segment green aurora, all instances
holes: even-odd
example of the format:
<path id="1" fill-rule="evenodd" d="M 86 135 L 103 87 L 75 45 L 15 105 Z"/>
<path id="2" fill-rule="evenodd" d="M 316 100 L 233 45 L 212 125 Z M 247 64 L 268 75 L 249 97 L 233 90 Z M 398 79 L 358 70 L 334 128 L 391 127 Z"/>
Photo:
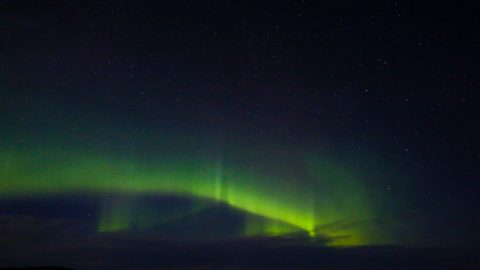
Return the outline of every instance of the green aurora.
<path id="1" fill-rule="evenodd" d="M 232 162 L 223 162 L 218 160 L 162 159 L 147 162 L 99 153 L 74 151 L 59 151 L 37 149 L 33 151 L 18 150 L 14 151 L 6 150 L 0 152 L 0 195 L 4 198 L 12 198 L 77 194 L 96 196 L 104 199 L 99 208 L 98 231 L 104 233 L 146 228 L 150 226 L 202 211 L 209 206 L 207 202 L 224 204 L 250 214 L 244 225 L 243 236 L 264 235 L 279 235 L 302 232 L 311 237 L 325 236 L 332 240 L 328 244 L 336 246 L 392 243 L 392 237 L 374 222 L 379 211 L 370 197 L 367 188 L 349 169 L 317 157 L 303 160 L 307 172 L 303 176 L 307 180 L 287 179 L 293 176 L 280 172 L 270 173 L 244 168 Z M 119 195 L 144 196 L 170 195 L 198 199 L 199 204 L 191 209 L 182 209 L 160 217 L 148 208 L 128 200 L 119 199 Z M 117 199 L 108 200 L 113 196 Z"/>

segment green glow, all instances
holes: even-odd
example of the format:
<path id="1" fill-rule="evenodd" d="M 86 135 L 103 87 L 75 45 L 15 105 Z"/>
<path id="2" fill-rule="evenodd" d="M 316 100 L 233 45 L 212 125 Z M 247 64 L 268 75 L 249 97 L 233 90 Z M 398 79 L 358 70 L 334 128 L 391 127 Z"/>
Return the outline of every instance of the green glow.
<path id="1" fill-rule="evenodd" d="M 380 239 L 374 235 L 381 235 L 378 228 L 370 221 L 375 214 L 364 188 L 361 184 L 348 170 L 314 159 L 307 161 L 308 169 L 311 175 L 301 184 L 294 185 L 289 179 L 264 174 L 223 164 L 219 161 L 211 162 L 186 160 L 178 161 L 160 160 L 155 164 L 151 163 L 145 164 L 139 161 L 110 157 L 94 153 L 70 154 L 59 152 L 38 150 L 34 152 L 10 151 L 0 152 L 0 194 L 4 197 L 13 197 L 77 193 L 96 194 L 103 196 L 110 194 L 125 194 L 144 195 L 167 194 L 201 198 L 228 204 L 233 207 L 258 215 L 265 219 L 247 219 L 244 235 L 277 235 L 302 230 L 312 236 L 325 235 L 335 238 L 331 245 L 348 245 L 369 244 L 387 241 L 387 237 Z M 139 214 L 131 202 L 108 201 L 102 205 L 98 229 L 101 232 L 121 231 L 155 222 Z"/>
<path id="2" fill-rule="evenodd" d="M 131 207 L 132 205 L 126 201 L 118 200 L 104 202 L 102 206 L 98 230 L 100 232 L 122 231 L 126 231 L 130 229 L 132 225 L 132 217 L 135 210 Z"/>
<path id="3" fill-rule="evenodd" d="M 101 206 L 99 219 L 98 230 L 100 232 L 113 232 L 126 231 L 134 229 L 143 229 L 177 220 L 181 218 L 201 212 L 211 206 L 211 204 L 206 202 L 198 201 L 193 205 L 179 206 L 172 207 L 171 204 L 168 209 L 163 208 L 159 209 L 156 207 L 143 202 L 137 197 L 131 197 L 126 194 L 122 196 L 115 196 L 110 198 L 104 198 Z"/>
<path id="4" fill-rule="evenodd" d="M 262 218 L 249 216 L 245 224 L 244 235 L 248 236 L 267 235 L 271 236 L 282 235 L 297 232 L 300 230 L 299 228 L 283 222 L 276 220 Z"/>

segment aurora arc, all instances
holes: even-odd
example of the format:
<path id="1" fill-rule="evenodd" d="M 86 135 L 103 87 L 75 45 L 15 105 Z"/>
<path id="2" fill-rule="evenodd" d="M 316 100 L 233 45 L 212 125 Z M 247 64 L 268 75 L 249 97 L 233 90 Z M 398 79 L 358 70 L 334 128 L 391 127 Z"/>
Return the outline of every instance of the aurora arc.
<path id="1" fill-rule="evenodd" d="M 219 162 L 191 161 L 178 162 L 166 161 L 145 163 L 97 154 L 84 154 L 37 150 L 38 151 L 4 151 L 0 153 L 0 196 L 5 197 L 51 196 L 61 194 L 89 194 L 101 196 L 107 194 L 124 194 L 145 195 L 168 194 L 212 200 L 267 218 L 270 222 L 249 222 L 246 227 L 246 234 L 267 233 L 274 234 L 289 233 L 293 230 L 304 231 L 310 236 L 325 235 L 333 238 L 332 245 L 351 245 L 379 243 L 379 229 L 369 219 L 373 216 L 374 211 L 360 183 L 353 177 L 335 166 L 327 165 L 315 167 L 315 162 L 310 162 L 312 178 L 318 178 L 309 185 L 293 185 L 265 175 L 257 174 L 232 166 L 223 165 L 219 167 Z M 351 226 L 347 223 L 367 220 L 362 226 Z M 102 231 L 114 231 L 120 227 L 103 227 Z M 321 190 L 320 194 L 311 192 L 313 188 Z M 129 211 L 120 209 L 120 216 Z M 383 236 L 381 241 L 388 238 Z"/>

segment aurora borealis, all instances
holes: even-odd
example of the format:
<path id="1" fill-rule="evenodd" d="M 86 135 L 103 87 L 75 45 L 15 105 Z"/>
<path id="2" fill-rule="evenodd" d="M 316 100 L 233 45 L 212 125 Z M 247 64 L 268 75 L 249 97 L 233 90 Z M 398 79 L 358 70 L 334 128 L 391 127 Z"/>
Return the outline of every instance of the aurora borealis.
<path id="1" fill-rule="evenodd" d="M 130 230 L 134 227 L 145 227 L 143 219 L 156 220 L 155 213 L 150 213 L 140 204 L 130 201 L 129 196 L 138 197 L 144 195 L 176 195 L 230 206 L 263 218 L 249 218 L 245 220 L 243 235 L 277 235 L 302 232 L 314 237 L 317 235 L 326 236 L 333 239 L 331 244 L 355 245 L 387 242 L 391 239 L 379 239 L 377 235 L 384 235 L 374 223 L 375 209 L 368 196 L 368 191 L 352 173 L 339 165 L 318 161 L 303 161 L 307 177 L 299 184 L 292 183 L 291 178 L 297 179 L 299 175 L 285 173 L 280 169 L 275 173 L 264 173 L 235 166 L 224 161 L 191 160 L 187 157 L 166 158 L 155 161 L 151 159 L 147 164 L 138 161 L 103 156 L 97 153 L 76 154 L 65 150 L 55 151 L 50 150 L 8 151 L 2 152 L 2 182 L 1 191 L 4 198 L 48 196 L 79 193 L 107 198 L 99 207 L 98 232 L 110 232 Z M 196 211 L 189 209 L 182 209 L 176 215 L 186 215 L 200 211 L 208 205 L 198 206 Z M 361 226 L 351 227 L 348 223 L 363 222 Z M 109 195 L 114 197 L 110 203 L 107 199 Z M 182 162 L 174 162 L 170 159 L 183 160 Z M 122 200 L 118 193 L 127 198 Z M 156 224 L 152 221 L 150 226 Z"/>
<path id="2" fill-rule="evenodd" d="M 479 269 L 471 266 L 478 253 L 480 218 L 479 210 L 480 142 L 478 63 L 478 16 L 471 7 L 428 1 L 409 3 L 402 1 L 230 1 L 78 1 L 0 0 L 0 267 L 62 266 L 80 270 L 181 270 L 204 269 L 222 270 L 405 269 Z"/>

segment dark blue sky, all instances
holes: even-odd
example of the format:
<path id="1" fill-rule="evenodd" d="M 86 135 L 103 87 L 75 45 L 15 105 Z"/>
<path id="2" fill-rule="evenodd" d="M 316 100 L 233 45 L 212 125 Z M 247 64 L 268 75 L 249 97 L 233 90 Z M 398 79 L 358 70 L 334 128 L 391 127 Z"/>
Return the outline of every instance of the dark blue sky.
<path id="1" fill-rule="evenodd" d="M 381 198 L 378 224 L 386 226 L 391 233 L 409 243 L 440 246 L 473 246 L 478 242 L 480 172 L 479 71 L 479 19 L 472 6 L 447 4 L 437 1 L 360 1 L 209 1 L 205 3 L 186 1 L 100 1 L 93 3 L 78 1 L 0 1 L 0 146 L 3 151 L 31 149 L 41 146 L 89 151 L 107 152 L 111 156 L 132 156 L 148 163 L 160 148 L 172 156 L 198 151 L 191 156 L 216 157 L 218 148 L 225 152 L 225 162 L 241 168 L 249 167 L 281 177 L 288 166 L 292 166 L 292 175 L 306 175 L 299 160 L 310 151 L 319 151 L 335 164 L 343 164 L 367 176 L 363 184 L 371 187 L 370 198 Z M 80 194 L 67 198 L 52 198 L 0 199 L 0 234 L 12 231 L 12 224 L 21 224 L 26 230 L 36 222 L 43 224 L 45 231 L 32 230 L 26 240 L 16 245 L 36 255 L 45 233 L 68 225 L 71 216 L 83 221 L 76 228 L 83 246 L 98 245 L 97 240 L 83 238 L 95 227 L 96 199 Z M 217 210 L 214 215 L 224 217 L 226 231 L 244 217 L 232 210 Z M 276 153 L 284 153 L 288 158 L 267 158 Z M 163 198 L 173 205 L 183 205 L 177 201 Z M 246 152 L 245 145 L 255 146 Z M 160 143 L 157 134 L 164 136 Z M 299 179 L 302 185 L 309 180 Z"/>

